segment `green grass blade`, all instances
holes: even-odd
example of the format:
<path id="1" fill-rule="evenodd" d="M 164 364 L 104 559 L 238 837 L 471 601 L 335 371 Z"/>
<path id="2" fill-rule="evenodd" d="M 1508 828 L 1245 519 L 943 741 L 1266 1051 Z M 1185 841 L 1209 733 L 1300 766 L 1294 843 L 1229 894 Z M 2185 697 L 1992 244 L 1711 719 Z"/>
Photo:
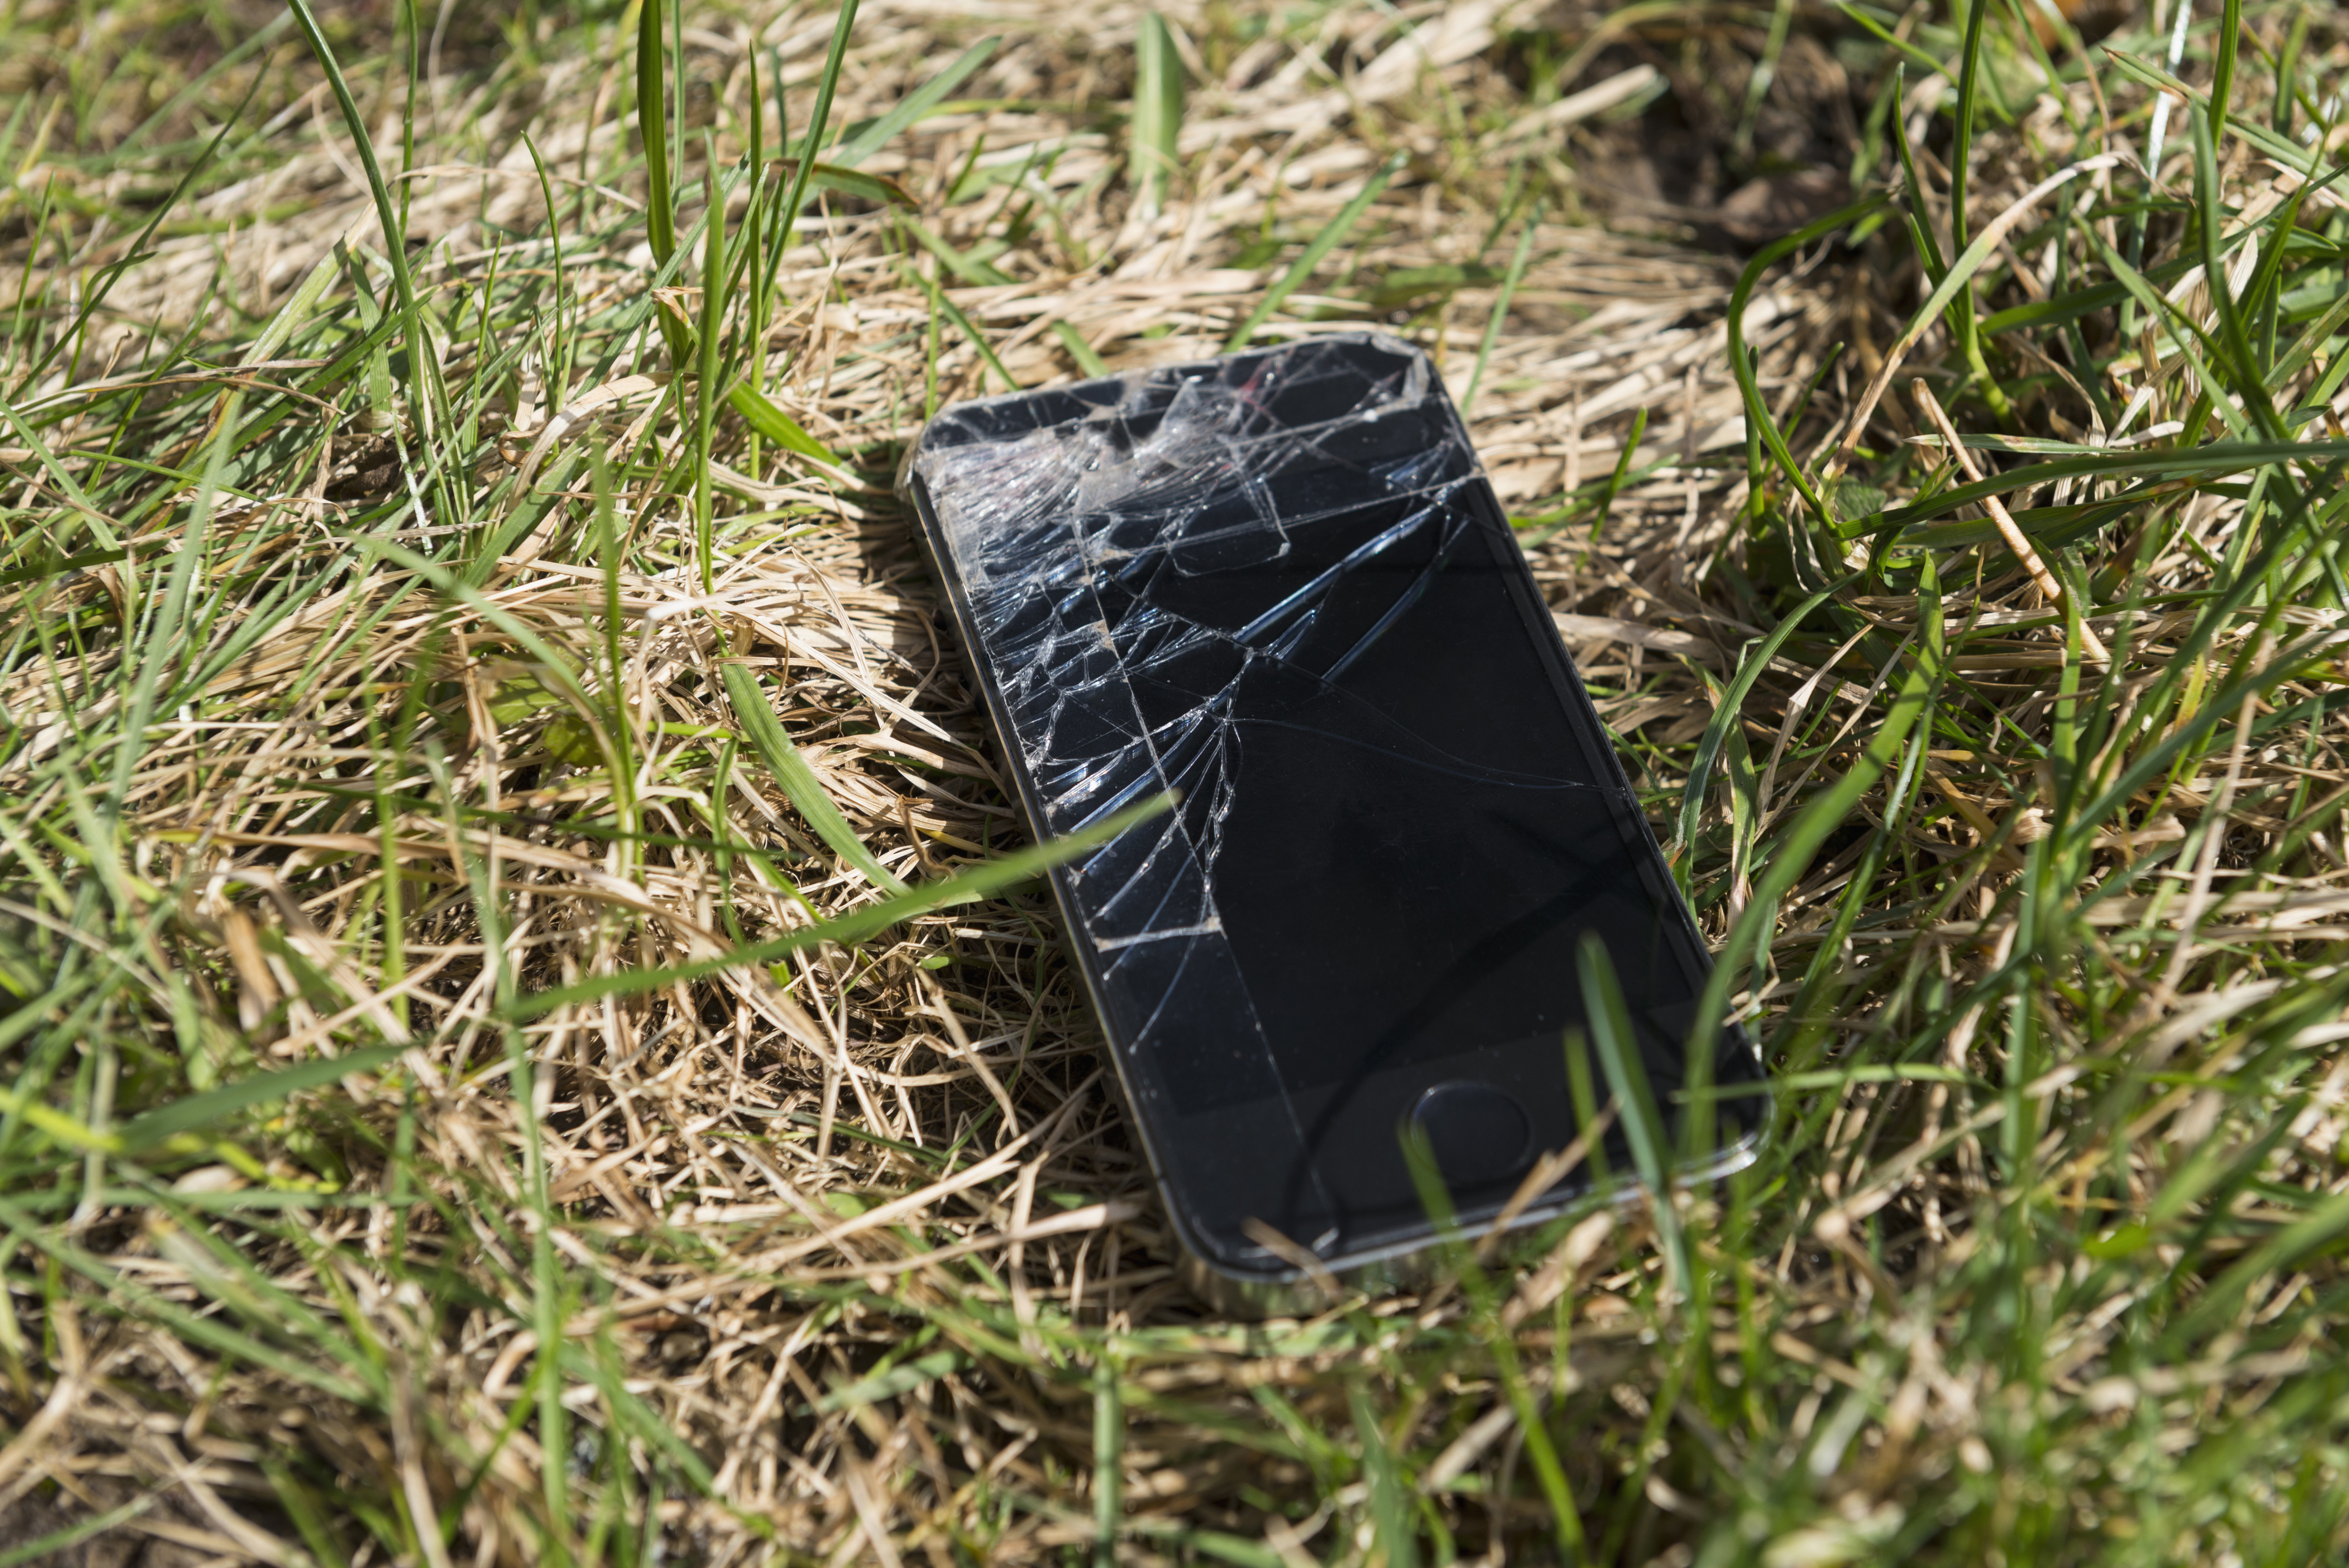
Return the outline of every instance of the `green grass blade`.
<path id="1" fill-rule="evenodd" d="M 154 209 L 146 224 L 119 258 L 98 271 L 89 283 L 71 325 L 56 335 L 50 350 L 18 377 L 12 396 L 19 399 L 53 363 L 67 345 L 79 341 L 84 328 L 100 308 L 125 271 L 153 256 L 147 247 L 158 229 L 215 160 L 231 130 L 236 127 L 262 85 L 263 77 L 258 72 L 237 109 L 225 119 L 200 158 L 188 170 L 170 194 Z M 268 355 L 254 353 L 249 358 L 266 358 Z M 273 26 L 281 26 L 287 18 L 280 17 Z"/>
<path id="2" fill-rule="evenodd" d="M 715 592 L 714 521 L 711 506 L 710 465 L 716 459 L 712 445 L 719 396 L 721 327 L 727 302 L 727 254 L 725 209 L 719 189 L 717 151 L 714 141 L 709 146 L 705 167 L 705 211 L 701 309 L 697 329 L 698 365 L 694 389 L 693 503 L 696 554 L 703 595 Z"/>
<path id="3" fill-rule="evenodd" d="M 1358 1379 L 1350 1387 L 1350 1403 L 1355 1434 L 1361 1445 L 1369 1485 L 1374 1550 L 1381 1552 L 1383 1568 L 1418 1568 L 1419 1545 L 1414 1499 L 1402 1478 L 1394 1455 L 1386 1439 L 1366 1387 Z"/>
<path id="4" fill-rule="evenodd" d="M 434 454 L 433 426 L 447 427 L 446 411 L 437 397 L 437 355 L 423 325 L 423 316 L 406 253 L 406 232 L 376 156 L 371 133 L 307 0 L 287 0 L 298 26 L 322 67 L 357 151 L 376 209 L 397 294 L 409 387 L 410 409 L 444 514 L 453 518 L 465 515 L 447 483 L 447 477 Z"/>
<path id="5" fill-rule="evenodd" d="M 1700 1001 L 1689 1047 L 1692 1057 L 1711 1057 L 1726 1019 L 1731 988 L 1746 957 L 1765 939 L 1778 905 L 1809 865 L 1826 838 L 1843 824 L 1870 788 L 1899 759 L 1909 731 L 1924 717 L 1940 681 L 1945 656 L 1937 581 L 1930 555 L 1921 562 L 1917 616 L 1922 634 L 1910 671 L 1901 683 L 1891 707 L 1849 770 L 1806 803 L 1795 817 L 1755 882 L 1754 894 L 1718 954 Z"/>
<path id="6" fill-rule="evenodd" d="M 153 1508 L 160 1492 L 148 1491 L 134 1497 L 129 1501 L 29 1541 L 16 1542 L 0 1551 L 0 1568 L 17 1568 L 18 1564 L 66 1561 L 64 1554 L 74 1547 L 127 1523 Z"/>
<path id="7" fill-rule="evenodd" d="M 1527 268 L 1544 209 L 1542 201 L 1537 200 L 1529 211 L 1491 310 L 1480 344 L 1475 367 L 1459 405 L 1464 420 L 1471 415 L 1497 338 Z"/>
<path id="8" fill-rule="evenodd" d="M 1155 11 L 1144 11 L 1137 21 L 1134 49 L 1136 74 L 1129 121 L 1129 161 L 1138 212 L 1146 220 L 1157 216 L 1180 166 L 1178 142 L 1183 120 L 1183 67 L 1165 18 Z"/>
<path id="9" fill-rule="evenodd" d="M 1619 1111 L 1636 1171 L 1651 1196 L 1656 1225 L 1677 1286 L 1685 1292 L 1689 1284 L 1688 1260 L 1671 1192 L 1671 1143 L 1641 1058 L 1636 1030 L 1604 941 L 1596 932 L 1584 932 L 1578 945 L 1576 971 L 1589 1037 Z"/>
<path id="10" fill-rule="evenodd" d="M 899 269 L 910 284 L 926 291 L 934 315 L 944 317 L 963 335 L 1007 391 L 1019 391 L 1019 384 L 977 325 L 944 292 L 937 280 L 900 257 Z"/>
<path id="11" fill-rule="evenodd" d="M 1407 165 L 1407 155 L 1398 152 L 1389 158 L 1328 225 L 1324 227 L 1225 342 L 1226 353 L 1247 346 L 1258 329 L 1313 273 L 1327 255 L 1341 242 L 1397 173 Z"/>
<path id="12" fill-rule="evenodd" d="M 952 91 L 990 57 L 1002 40 L 997 36 L 985 36 L 967 48 L 950 64 L 882 116 L 866 124 L 849 129 L 827 162 L 843 169 L 853 170 L 902 132 L 934 113 Z"/>
<path id="13" fill-rule="evenodd" d="M 1871 533 L 1918 524 L 1979 502 L 1986 496 L 2002 495 L 2047 485 L 2066 478 L 2139 476 L 2207 479 L 2247 471 L 2279 463 L 2318 464 L 2349 458 L 2349 440 L 2292 441 L 2214 441 L 2186 449 L 2151 447 L 2117 450 L 2018 467 L 1937 494 L 1928 500 L 1866 515 L 1850 524 L 1856 532 Z"/>
<path id="14" fill-rule="evenodd" d="M 665 0 L 641 0 L 635 57 L 639 144 L 647 163 L 647 219 L 648 240 L 656 264 L 667 264 L 676 249 L 674 198 L 668 152 L 670 142 L 665 57 L 666 46 Z"/>
<path id="15" fill-rule="evenodd" d="M 1004 285 L 1017 282 L 1009 274 L 952 246 L 912 217 L 900 218 L 901 224 L 914 238 L 966 283 L 979 286 Z M 1108 377 L 1110 368 L 1072 324 L 1056 320 L 1050 328 L 1088 377 Z"/>
<path id="16" fill-rule="evenodd" d="M 13 1200 L 0 1198 L 0 1222 L 19 1240 L 113 1294 L 119 1310 L 127 1309 L 154 1319 L 186 1339 L 271 1369 L 295 1382 L 362 1408 L 370 1403 L 370 1389 L 348 1377 L 319 1368 L 298 1357 L 217 1320 L 212 1315 L 190 1311 L 134 1281 L 97 1257 L 57 1235 Z"/>
<path id="17" fill-rule="evenodd" d="M 2209 114 L 2212 101 L 2208 92 L 2190 86 L 2171 72 L 2116 48 L 2106 50 L 2106 57 L 2123 75 L 2181 101 L 2189 111 L 2198 109 Z M 2257 152 L 2297 171 L 2309 168 L 2312 150 L 2265 126 L 2229 114 L 2224 119 L 2224 129 L 2250 144 Z"/>
<path id="18" fill-rule="evenodd" d="M 1796 461 L 1762 396 L 1744 325 L 1744 313 L 1753 294 L 1768 269 L 1803 247 L 1867 218 L 1884 204 L 1884 197 L 1873 196 L 1835 211 L 1761 249 L 1742 271 L 1728 303 L 1725 328 L 1731 369 L 1739 387 L 1749 432 L 1758 437 L 1822 524 L 1831 523 L 1830 512 L 1801 465 Z"/>
<path id="19" fill-rule="evenodd" d="M 1857 572 L 1810 595 L 1791 611 L 1742 661 L 1724 691 L 1703 733 L 1682 795 L 1674 837 L 1670 847 L 1677 868 L 1684 874 L 1690 849 L 1693 846 L 1714 768 L 1731 728 L 1742 722 L 1743 707 L 1757 681 L 1811 614 L 1859 580 Z"/>
<path id="20" fill-rule="evenodd" d="M 1116 1364 L 1104 1346 L 1095 1368 L 1093 1396 L 1093 1444 L 1094 1563 L 1097 1568 L 1115 1568 L 1123 1513 L 1122 1470 L 1125 1423 Z"/>
<path id="21" fill-rule="evenodd" d="M 773 300 L 775 281 L 781 258 L 790 242 L 815 164 L 814 153 L 821 150 L 860 0 L 843 0 L 838 9 L 825 62 L 818 78 L 816 99 L 808 130 L 802 144 L 808 151 L 793 170 L 792 183 L 782 201 L 776 207 L 767 244 L 761 297 Z M 762 341 L 768 322 L 757 322 L 752 337 Z M 776 93 L 779 117 L 783 110 L 780 75 Z"/>
<path id="22" fill-rule="evenodd" d="M 741 731 L 787 796 L 827 846 L 879 888 L 891 893 L 904 892 L 905 885 L 882 865 L 847 821 L 781 727 L 758 678 L 740 663 L 728 662 L 722 668 L 723 685 Z"/>
<path id="23" fill-rule="evenodd" d="M 1079 856 L 1173 805 L 1169 796 L 1141 803 L 1072 834 L 1003 856 L 939 882 L 927 882 L 837 919 L 793 932 L 785 936 L 697 963 L 599 976 L 554 990 L 517 995 L 511 1010 L 513 1018 L 527 1019 L 562 1006 L 613 995 L 638 995 L 752 964 L 766 965 L 823 943 L 851 946 L 915 916 L 942 907 L 980 900 L 1038 877 L 1053 866 Z"/>
<path id="24" fill-rule="evenodd" d="M 757 388 L 746 382 L 739 383 L 727 393 L 726 402 L 756 431 L 777 445 L 834 468 L 843 466 L 838 457 L 807 433 L 805 429 Z"/>
<path id="25" fill-rule="evenodd" d="M 249 1109 L 335 1082 L 354 1074 L 372 1073 L 394 1062 L 409 1048 L 405 1043 L 367 1048 L 245 1077 L 205 1092 L 179 1099 L 123 1122 L 117 1133 L 119 1148 L 133 1154 L 181 1134 L 191 1132 Z"/>

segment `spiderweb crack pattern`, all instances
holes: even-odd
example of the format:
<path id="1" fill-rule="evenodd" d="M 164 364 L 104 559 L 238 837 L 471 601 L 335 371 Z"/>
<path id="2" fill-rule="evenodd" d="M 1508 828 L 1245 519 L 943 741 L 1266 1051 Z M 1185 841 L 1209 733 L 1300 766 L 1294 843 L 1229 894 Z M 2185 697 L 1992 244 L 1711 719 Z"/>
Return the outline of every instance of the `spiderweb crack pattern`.
<path id="1" fill-rule="evenodd" d="M 1162 790 L 1180 803 L 1062 872 L 1061 889 L 1112 1032 L 1147 1068 L 1133 1092 L 1168 1094 L 1185 1113 L 1247 1102 L 1278 1106 L 1299 1152 L 1299 1212 L 1336 1212 L 1312 1154 L 1334 1103 L 1319 1087 L 1459 1044 L 1545 1031 L 1552 1063 L 1563 1015 L 1480 1020 L 1458 965 L 1432 965 L 1419 992 L 1354 1016 L 1355 1050 L 1315 1062 L 1300 1045 L 1299 995 L 1342 1012 L 1342 983 L 1268 960 L 1265 839 L 1363 791 L 1456 804 L 1464 826 L 1378 837 L 1379 810 L 1365 812 L 1334 861 L 1288 866 L 1296 886 L 1358 874 L 1384 852 L 1425 862 L 1451 832 L 1484 836 L 1464 867 L 1531 867 L 1518 890 L 1463 888 L 1463 897 L 1516 913 L 1482 939 L 1486 970 L 1526 965 L 1570 912 L 1604 908 L 1626 864 L 1609 821 L 1614 775 L 1559 719 L 1534 723 L 1477 672 L 1524 670 L 1525 615 L 1501 581 L 1523 573 L 1460 422 L 1422 354 L 1392 338 L 1371 335 L 1306 340 L 1259 353 L 954 407 L 926 429 L 911 469 L 926 498 L 1042 830 L 1066 834 Z M 1430 635 L 1462 638 L 1458 704 L 1426 697 L 1452 654 Z M 1398 660 L 1417 662 L 1418 696 L 1398 700 Z M 1628 923 L 1656 923 L 1642 903 Z"/>

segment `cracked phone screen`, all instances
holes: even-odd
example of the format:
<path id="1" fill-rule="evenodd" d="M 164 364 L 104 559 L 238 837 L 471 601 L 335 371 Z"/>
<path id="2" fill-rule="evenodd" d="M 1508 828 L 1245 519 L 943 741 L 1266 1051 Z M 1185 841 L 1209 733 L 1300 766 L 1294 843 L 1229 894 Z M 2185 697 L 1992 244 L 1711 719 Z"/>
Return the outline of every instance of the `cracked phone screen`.
<path id="1" fill-rule="evenodd" d="M 1607 941 L 1661 1101 L 1682 1081 L 1681 1041 L 1703 980 L 1704 955 L 1451 403 L 1418 350 L 1374 334 L 1319 340 L 947 408 L 924 430 L 910 471 L 926 528 L 1035 828 L 1061 835 L 1164 790 L 1180 802 L 1054 876 L 1133 1112 L 1187 1246 L 1226 1271 L 1286 1269 L 1263 1227 L 1330 1260 L 1403 1245 L 1427 1223 L 1399 1147 L 1398 1128 L 1437 1086 L 1469 1084 L 1496 1109 L 1437 1155 L 1464 1219 L 1499 1207 L 1536 1157 L 1577 1131 L 1561 1042 L 1583 1019 L 1574 954 L 1585 930 Z M 1741 1078 L 1738 1036 L 1715 1071 Z"/>

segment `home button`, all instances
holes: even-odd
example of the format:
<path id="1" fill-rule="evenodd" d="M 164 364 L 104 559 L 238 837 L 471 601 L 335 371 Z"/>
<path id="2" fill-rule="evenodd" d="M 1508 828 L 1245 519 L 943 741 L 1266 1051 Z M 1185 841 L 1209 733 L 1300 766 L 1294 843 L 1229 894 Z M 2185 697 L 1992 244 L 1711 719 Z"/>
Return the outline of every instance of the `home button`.
<path id="1" fill-rule="evenodd" d="M 1412 1124 L 1426 1138 L 1447 1185 L 1455 1189 L 1485 1185 L 1516 1174 L 1526 1165 L 1533 1136 L 1529 1118 L 1512 1097 L 1490 1084 L 1474 1081 L 1455 1081 L 1436 1086 L 1423 1092 L 1411 1114 Z"/>

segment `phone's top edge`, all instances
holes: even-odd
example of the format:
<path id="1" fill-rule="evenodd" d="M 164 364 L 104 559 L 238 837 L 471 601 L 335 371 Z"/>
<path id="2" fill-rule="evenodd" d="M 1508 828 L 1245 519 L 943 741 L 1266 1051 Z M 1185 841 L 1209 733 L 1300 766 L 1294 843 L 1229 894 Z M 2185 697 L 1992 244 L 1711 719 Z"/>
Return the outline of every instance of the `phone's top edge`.
<path id="1" fill-rule="evenodd" d="M 1087 387 L 1134 383 L 1192 369 L 1210 367 L 1246 358 L 1267 356 L 1307 348 L 1352 343 L 1374 347 L 1395 355 L 1426 358 L 1424 349 L 1378 328 L 1338 333 L 1318 334 L 1261 344 L 1202 359 L 1171 359 L 1108 375 L 958 400 L 942 407 L 922 426 L 925 432 L 939 421 L 965 410 L 999 405 L 1034 397 L 1039 393 L 1070 393 Z"/>
<path id="2" fill-rule="evenodd" d="M 957 400 L 941 407 L 920 426 L 903 450 L 892 485 L 900 499 L 909 498 L 916 463 L 942 426 L 966 414 L 1030 399 L 1041 395 L 1081 396 L 1085 388 L 1116 386 L 1129 388 L 1243 359 L 1331 346 L 1356 345 L 1422 361 L 1434 376 L 1425 350 L 1384 330 L 1367 329 L 1339 333 L 1317 334 L 1264 344 L 1204 359 L 1174 359 L 1098 377 Z"/>

